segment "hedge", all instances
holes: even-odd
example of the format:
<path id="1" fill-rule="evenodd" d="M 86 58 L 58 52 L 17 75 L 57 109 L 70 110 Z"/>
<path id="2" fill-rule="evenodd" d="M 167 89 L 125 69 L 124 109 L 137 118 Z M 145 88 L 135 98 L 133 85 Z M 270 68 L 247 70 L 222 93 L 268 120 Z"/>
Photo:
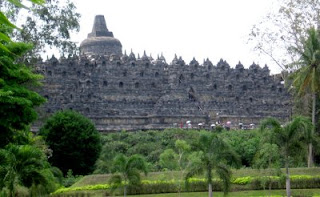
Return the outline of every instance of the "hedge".
<path id="1" fill-rule="evenodd" d="M 179 185 L 181 185 L 181 192 L 198 192 L 207 191 L 208 186 L 206 180 L 197 178 L 191 178 L 188 182 L 188 187 L 186 187 L 185 182 L 175 180 L 165 181 L 160 180 L 156 181 L 144 180 L 138 185 L 132 186 L 128 186 L 128 194 L 132 195 L 137 194 L 146 194 L 169 193 L 175 193 L 179 192 Z M 264 189 L 269 188 L 270 184 L 272 189 L 285 189 L 285 177 L 270 176 L 254 177 L 248 176 L 246 177 L 236 178 L 231 181 L 232 185 L 231 190 L 260 190 Z M 320 188 L 320 176 L 300 175 L 291 175 L 291 189 L 303 189 Z M 109 190 L 117 185 L 105 184 L 99 184 L 97 185 L 89 185 L 81 187 L 60 188 L 51 195 L 58 195 L 63 193 L 77 191 L 104 190 L 110 191 Z M 222 181 L 218 179 L 213 179 L 213 191 L 222 191 Z M 122 194 L 122 189 L 121 184 L 118 192 Z"/>

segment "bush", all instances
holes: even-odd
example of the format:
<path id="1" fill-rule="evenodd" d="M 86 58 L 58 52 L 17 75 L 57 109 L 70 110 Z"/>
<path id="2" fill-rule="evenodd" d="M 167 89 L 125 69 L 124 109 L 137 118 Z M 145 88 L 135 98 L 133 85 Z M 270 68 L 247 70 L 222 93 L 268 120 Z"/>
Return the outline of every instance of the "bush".
<path id="1" fill-rule="evenodd" d="M 52 157 L 48 160 L 54 165 L 61 169 L 65 175 L 70 168 L 76 174 L 86 174 L 91 173 L 94 169 L 94 164 L 98 157 L 100 153 L 101 149 L 101 144 L 100 135 L 94 126 L 92 122 L 80 114 L 73 111 L 61 111 L 56 113 L 51 117 L 48 120 L 45 124 L 40 130 L 40 135 L 43 135 L 49 147 L 53 152 Z"/>
<path id="2" fill-rule="evenodd" d="M 282 177 L 274 176 L 267 176 L 255 177 L 247 176 L 243 177 L 237 178 L 232 181 L 232 190 L 260 190 L 268 188 L 270 182 L 271 180 L 271 189 L 285 189 L 285 182 Z M 161 180 L 156 181 L 142 180 L 140 185 L 132 186 L 133 185 L 128 186 L 128 194 L 133 195 L 146 194 L 169 193 L 178 193 L 179 189 L 178 187 L 179 181 L 175 180 L 159 181 Z M 320 188 L 320 176 L 297 175 L 293 175 L 291 178 L 292 189 L 301 189 Z M 99 184 L 97 185 L 88 185 L 81 187 L 77 187 L 65 188 L 57 190 L 54 194 L 62 194 L 68 192 L 74 192 L 96 190 L 106 190 L 107 193 L 112 188 L 112 184 Z M 188 182 L 188 187 L 182 183 L 183 187 L 181 192 L 200 192 L 207 191 L 208 185 L 205 179 L 197 178 L 190 178 Z M 222 182 L 218 179 L 214 179 L 212 185 L 214 191 L 222 191 Z M 118 194 L 124 193 L 120 189 Z"/>
<path id="3" fill-rule="evenodd" d="M 68 187 L 72 186 L 72 185 L 78 181 L 83 177 L 82 175 L 78 175 L 74 176 L 72 170 L 70 170 L 72 169 L 68 170 L 66 177 L 63 180 L 63 186 Z"/>

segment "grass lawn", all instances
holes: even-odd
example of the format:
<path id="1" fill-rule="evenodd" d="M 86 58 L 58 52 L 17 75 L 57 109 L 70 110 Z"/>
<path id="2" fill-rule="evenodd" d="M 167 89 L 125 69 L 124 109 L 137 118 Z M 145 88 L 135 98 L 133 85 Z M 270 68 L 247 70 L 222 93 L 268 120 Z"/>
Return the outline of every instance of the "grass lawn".
<path id="1" fill-rule="evenodd" d="M 234 192 L 230 192 L 228 196 L 232 197 L 245 196 L 243 197 L 260 196 L 285 196 L 285 190 L 273 190 L 269 192 L 268 190 L 255 190 L 239 191 L 240 188 L 234 187 Z M 102 174 L 98 175 L 89 175 L 84 177 L 71 187 L 80 187 L 88 185 L 107 184 L 110 177 L 110 174 Z M 249 176 L 253 177 L 264 176 L 268 176 L 269 170 L 243 169 L 233 170 L 233 178 L 244 177 Z M 178 170 L 173 172 L 152 172 L 147 176 L 142 176 L 142 180 L 171 180 L 179 176 Z M 180 195 L 177 193 L 149 194 L 151 195 L 137 195 L 143 197 L 201 197 L 206 197 L 208 196 L 207 192 L 192 192 L 190 193 L 181 193 Z M 58 196 L 82 196 L 99 197 L 106 196 L 107 190 L 86 190 L 82 191 L 78 191 L 68 192 Z M 318 189 L 293 189 L 292 192 L 293 197 L 307 197 L 316 196 L 320 197 L 320 188 Z M 320 168 L 291 168 L 290 171 L 291 175 L 311 175 L 313 176 L 320 175 Z M 214 196 L 223 196 L 223 192 L 214 192 Z M 284 171 L 284 169 L 281 170 Z"/>
<path id="2" fill-rule="evenodd" d="M 230 192 L 229 193 L 228 197 L 248 197 L 269 196 L 278 197 L 285 196 L 285 190 L 272 190 L 271 193 L 269 191 L 265 190 L 250 190 L 252 191 Z M 320 189 L 293 189 L 292 192 L 293 197 L 297 196 L 302 197 L 320 197 Z M 69 193 L 65 193 L 65 194 L 60 196 L 84 196 L 97 197 L 101 197 L 105 196 L 105 191 L 101 190 L 98 190 L 94 191 L 85 191 Z M 127 196 L 133 197 L 137 196 L 142 197 L 179 197 L 179 193 L 163 193 L 165 194 L 161 194 L 139 195 L 129 195 Z M 207 197 L 209 193 L 205 192 L 192 192 L 190 193 L 182 193 L 181 192 L 180 197 Z M 214 192 L 213 195 L 215 197 L 223 197 L 223 193 L 221 192 Z"/>
<path id="3" fill-rule="evenodd" d="M 248 191 L 234 192 L 230 192 L 228 196 L 233 197 L 245 197 L 264 196 L 282 196 L 286 195 L 285 190 L 272 190 L 271 192 L 262 190 L 257 190 L 259 191 Z M 320 197 L 320 189 L 310 189 L 302 190 L 304 189 L 300 189 L 298 190 L 293 190 L 292 193 L 293 196 L 306 197 L 316 196 Z M 191 193 L 182 193 L 181 192 L 180 197 L 207 197 L 209 193 L 205 192 L 193 192 Z M 163 194 L 143 195 L 138 195 L 136 196 L 143 197 L 176 197 L 180 195 L 176 193 L 172 193 L 170 194 Z M 214 191 L 213 196 L 218 197 L 223 197 L 223 193 L 221 192 L 215 192 Z M 131 195 L 133 197 L 137 195 Z"/>
<path id="4" fill-rule="evenodd" d="M 110 176 L 109 174 L 98 174 L 96 175 L 89 175 L 84 177 L 72 186 L 73 187 L 79 187 L 87 185 L 105 184 L 108 183 Z M 149 176 L 146 176 L 142 175 L 142 179 L 145 180 L 170 180 L 175 179 L 179 175 L 179 171 L 173 171 L 171 172 L 168 171 L 164 172 L 152 172 L 147 175 Z M 262 176 L 266 176 L 270 175 L 268 170 L 261 170 L 245 168 L 243 169 L 235 170 L 231 171 L 233 172 L 233 178 L 243 177 L 250 176 L 255 177 Z M 320 168 L 291 168 L 290 170 L 290 174 L 293 175 L 320 175 Z M 284 172 L 284 169 L 281 170 Z"/>

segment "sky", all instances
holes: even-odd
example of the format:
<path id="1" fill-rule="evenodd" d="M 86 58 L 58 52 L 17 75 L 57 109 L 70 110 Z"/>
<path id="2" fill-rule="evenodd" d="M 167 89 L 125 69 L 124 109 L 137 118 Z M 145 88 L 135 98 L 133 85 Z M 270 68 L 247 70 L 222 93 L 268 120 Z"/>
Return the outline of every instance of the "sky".
<path id="1" fill-rule="evenodd" d="M 258 64 L 262 67 L 267 64 L 273 74 L 280 72 L 280 68 L 269 59 L 258 54 L 248 42 L 250 31 L 254 24 L 259 23 L 262 19 L 274 6 L 274 0 L 101 0 L 79 1 L 73 1 L 77 8 L 78 12 L 82 15 L 80 21 L 80 32 L 72 34 L 72 39 L 79 45 L 86 38 L 88 33 L 91 32 L 95 15 L 104 15 L 107 23 L 107 27 L 122 44 L 124 52 L 126 49 L 127 55 L 131 50 L 136 54 L 143 54 L 144 50 L 155 59 L 162 52 L 168 63 L 172 62 L 174 55 L 181 56 L 187 64 L 194 58 L 201 64 L 204 58 L 209 58 L 215 66 L 221 58 L 228 62 L 232 68 L 240 61 L 247 68 L 254 62 Z"/>

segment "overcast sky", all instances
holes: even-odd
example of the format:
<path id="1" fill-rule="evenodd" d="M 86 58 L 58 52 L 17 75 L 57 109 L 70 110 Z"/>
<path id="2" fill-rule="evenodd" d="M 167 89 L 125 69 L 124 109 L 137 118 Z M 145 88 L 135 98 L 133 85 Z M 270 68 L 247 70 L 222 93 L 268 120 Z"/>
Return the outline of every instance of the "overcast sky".
<path id="1" fill-rule="evenodd" d="M 108 30 L 113 32 L 114 36 L 121 41 L 123 48 L 128 54 L 132 48 L 134 53 L 142 55 L 144 50 L 155 58 L 162 52 L 168 62 L 171 62 L 175 54 L 182 57 L 188 64 L 194 56 L 202 64 L 203 59 L 208 57 L 215 65 L 222 58 L 228 62 L 233 68 L 240 60 L 245 67 L 249 67 L 253 62 L 257 63 L 261 66 L 268 65 L 272 73 L 276 73 L 280 72 L 279 68 L 268 59 L 259 56 L 257 52 L 254 52 L 251 45 L 247 44 L 248 36 L 253 25 L 258 23 L 274 6 L 273 4 L 274 0 L 101 0 L 79 1 L 73 0 L 82 16 L 80 20 L 81 29 L 79 33 L 73 35 L 73 40 L 79 43 L 87 37 L 87 33 L 91 32 L 95 15 L 105 15 Z"/>

